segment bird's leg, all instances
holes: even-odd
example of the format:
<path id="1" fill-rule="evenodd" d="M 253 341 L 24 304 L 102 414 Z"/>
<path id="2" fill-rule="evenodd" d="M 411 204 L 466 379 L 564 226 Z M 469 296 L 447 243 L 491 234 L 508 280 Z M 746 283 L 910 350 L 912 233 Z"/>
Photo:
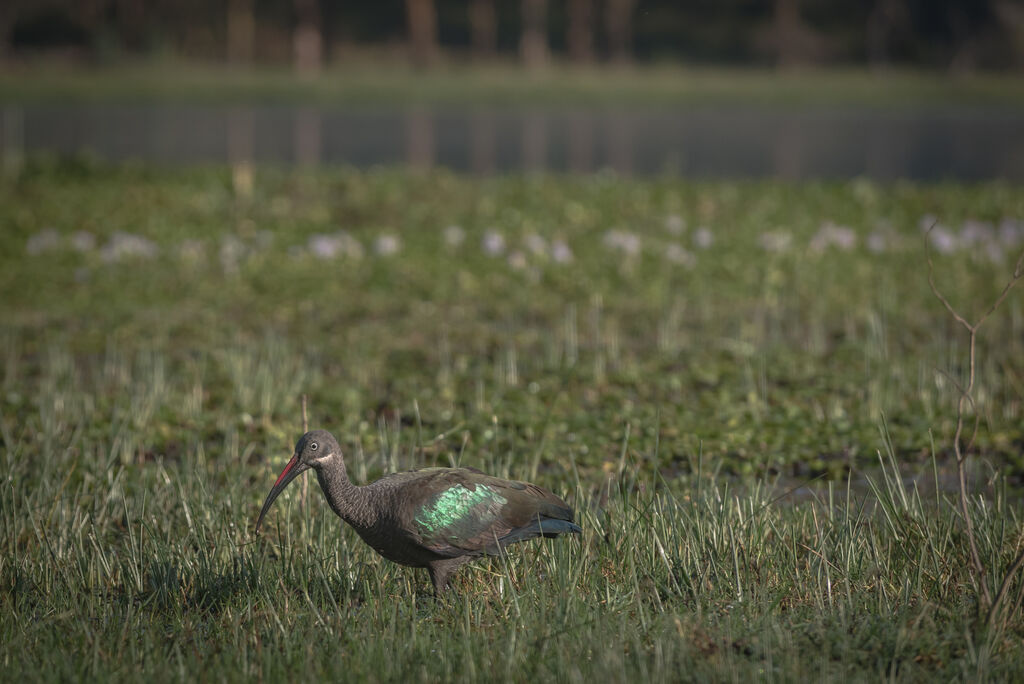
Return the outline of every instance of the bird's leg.
<path id="1" fill-rule="evenodd" d="M 447 591 L 452 571 L 447 565 L 440 562 L 428 564 L 427 568 L 433 585 L 435 597 L 440 597 Z"/>
<path id="2" fill-rule="evenodd" d="M 434 589 L 435 596 L 439 597 L 448 591 L 450 580 L 456 569 L 470 559 L 466 557 L 460 557 L 458 558 L 446 559 L 434 561 L 428 564 L 427 567 Z"/>

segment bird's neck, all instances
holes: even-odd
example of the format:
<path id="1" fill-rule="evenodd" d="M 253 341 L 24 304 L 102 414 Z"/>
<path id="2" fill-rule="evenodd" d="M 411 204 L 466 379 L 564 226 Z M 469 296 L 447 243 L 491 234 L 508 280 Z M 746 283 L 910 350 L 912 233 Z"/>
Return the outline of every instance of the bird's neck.
<path id="1" fill-rule="evenodd" d="M 368 495 L 363 488 L 354 484 L 349 480 L 343 459 L 338 458 L 333 462 L 325 465 L 317 470 L 317 475 L 320 485 L 331 508 L 346 522 L 357 529 L 371 526 L 374 522 L 373 510 L 370 504 Z"/>

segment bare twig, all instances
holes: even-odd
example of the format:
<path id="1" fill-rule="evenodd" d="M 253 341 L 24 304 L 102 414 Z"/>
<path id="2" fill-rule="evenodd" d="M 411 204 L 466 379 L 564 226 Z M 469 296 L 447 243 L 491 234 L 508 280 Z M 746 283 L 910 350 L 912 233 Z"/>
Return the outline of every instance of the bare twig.
<path id="1" fill-rule="evenodd" d="M 928 267 L 928 282 L 934 296 L 940 301 L 956 322 L 969 333 L 969 364 L 968 377 L 965 387 L 946 374 L 958 391 L 956 428 L 953 443 L 957 464 L 960 506 L 970 550 L 974 582 L 980 587 L 979 610 L 987 611 L 986 625 L 991 626 L 995 620 L 1013 577 L 1024 564 L 1024 552 L 1020 553 L 1007 572 L 993 601 L 977 546 L 969 504 L 969 493 L 966 471 L 966 462 L 979 432 L 980 417 L 973 394 L 976 377 L 976 344 L 978 330 L 985 321 L 1003 302 L 1013 287 L 1024 275 L 1024 252 L 1017 260 L 1011 277 L 990 307 L 972 324 L 957 311 L 936 285 L 929 241 L 934 224 L 926 232 L 925 244 Z M 965 404 L 969 405 L 974 418 L 969 437 L 964 444 L 964 422 Z"/>
<path id="2" fill-rule="evenodd" d="M 986 627 L 991 628 L 995 622 L 1000 608 L 1005 599 L 1008 590 L 1014 576 L 1024 564 L 1024 550 L 1022 550 L 1008 569 L 1006 573 L 986 618 Z"/>

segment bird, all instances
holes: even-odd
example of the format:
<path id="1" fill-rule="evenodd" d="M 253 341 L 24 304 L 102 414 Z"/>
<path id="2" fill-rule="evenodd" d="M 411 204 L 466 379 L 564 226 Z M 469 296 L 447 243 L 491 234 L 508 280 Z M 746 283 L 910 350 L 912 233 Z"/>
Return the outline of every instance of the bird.
<path id="1" fill-rule="evenodd" d="M 393 473 L 362 487 L 352 483 L 347 474 L 344 455 L 335 437 L 327 430 L 308 431 L 297 441 L 294 452 L 269 491 L 254 528 L 257 536 L 263 520 L 276 498 L 300 473 L 313 468 L 329 507 L 382 557 L 402 565 L 427 569 L 436 597 L 445 593 L 457 568 L 478 556 L 502 554 L 508 545 L 540 536 L 551 538 L 564 533 L 580 534 L 583 530 L 574 522 L 574 511 L 566 502 L 548 490 L 530 483 L 492 477 L 472 467 L 432 467 Z"/>

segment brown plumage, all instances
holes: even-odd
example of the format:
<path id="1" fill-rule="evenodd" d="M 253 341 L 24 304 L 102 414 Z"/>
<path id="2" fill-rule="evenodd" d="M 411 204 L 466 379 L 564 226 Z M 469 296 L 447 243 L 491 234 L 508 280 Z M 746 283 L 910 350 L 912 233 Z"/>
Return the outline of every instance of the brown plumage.
<path id="1" fill-rule="evenodd" d="M 573 511 L 564 501 L 547 490 L 532 484 L 491 477 L 473 468 L 433 468 L 390 474 L 366 486 L 356 486 L 348 478 L 342 452 L 333 435 L 323 429 L 306 433 L 297 443 L 292 457 L 271 489 L 257 520 L 256 532 L 274 500 L 297 475 L 311 467 L 315 470 L 324 495 L 332 509 L 383 557 L 400 564 L 428 569 L 436 594 L 444 591 L 457 567 L 476 556 L 500 554 L 509 544 L 538 536 L 554 537 L 562 533 L 578 533 L 582 531 L 573 521 Z"/>

